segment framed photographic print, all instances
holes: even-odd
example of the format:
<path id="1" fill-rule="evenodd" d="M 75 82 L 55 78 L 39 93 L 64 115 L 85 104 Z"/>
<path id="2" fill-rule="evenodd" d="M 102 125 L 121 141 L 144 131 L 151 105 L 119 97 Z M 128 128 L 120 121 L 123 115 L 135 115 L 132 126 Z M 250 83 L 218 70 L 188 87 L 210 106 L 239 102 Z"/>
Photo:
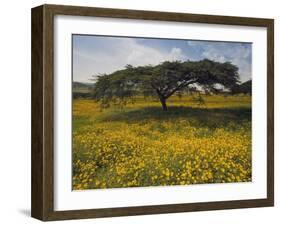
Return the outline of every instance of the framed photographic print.
<path id="1" fill-rule="evenodd" d="M 268 19 L 205 15 L 52 5 L 43 5 L 32 9 L 32 216 L 45 221 L 54 220 L 107 217 L 242 208 L 273 206 L 274 202 L 274 62 L 274 20 Z"/>

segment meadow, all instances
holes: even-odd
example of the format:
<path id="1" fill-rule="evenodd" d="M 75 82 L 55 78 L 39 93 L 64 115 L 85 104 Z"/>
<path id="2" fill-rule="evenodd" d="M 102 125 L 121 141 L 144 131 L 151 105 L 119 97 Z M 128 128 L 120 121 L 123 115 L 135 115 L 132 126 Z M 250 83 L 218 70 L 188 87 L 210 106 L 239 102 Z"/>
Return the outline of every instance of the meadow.
<path id="1" fill-rule="evenodd" d="M 175 96 L 167 99 L 168 111 L 162 111 L 159 101 L 149 98 L 138 97 L 135 102 L 129 104 L 122 108 L 115 106 L 106 109 L 100 109 L 99 104 L 90 99 L 73 99 L 73 190 L 104 188 L 137 187 L 152 186 L 183 185 L 213 183 L 246 182 L 251 181 L 251 96 L 247 95 L 226 96 L 220 95 L 212 95 L 204 97 L 205 103 L 199 104 L 190 96 L 179 97 Z"/>

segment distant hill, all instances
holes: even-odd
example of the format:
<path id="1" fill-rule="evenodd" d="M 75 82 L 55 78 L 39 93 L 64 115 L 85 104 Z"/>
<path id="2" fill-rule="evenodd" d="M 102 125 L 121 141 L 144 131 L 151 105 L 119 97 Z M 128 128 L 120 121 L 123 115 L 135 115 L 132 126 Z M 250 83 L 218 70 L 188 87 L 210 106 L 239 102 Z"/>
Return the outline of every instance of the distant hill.
<path id="1" fill-rule="evenodd" d="M 92 91 L 94 87 L 94 84 L 92 83 L 84 83 L 73 81 L 72 84 L 72 88 L 73 98 L 90 98 L 91 96 Z"/>
<path id="2" fill-rule="evenodd" d="M 72 83 L 72 87 L 75 88 L 93 88 L 94 87 L 94 83 L 85 83 L 73 81 Z"/>

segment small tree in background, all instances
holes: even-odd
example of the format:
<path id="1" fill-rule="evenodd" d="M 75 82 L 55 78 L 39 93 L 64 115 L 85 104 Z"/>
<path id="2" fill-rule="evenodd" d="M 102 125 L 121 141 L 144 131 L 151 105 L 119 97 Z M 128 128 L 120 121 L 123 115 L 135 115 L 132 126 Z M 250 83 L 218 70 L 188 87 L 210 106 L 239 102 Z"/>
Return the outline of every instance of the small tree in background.
<path id="1" fill-rule="evenodd" d="M 141 94 L 145 96 L 157 96 L 165 112 L 168 108 L 166 102 L 169 97 L 176 93 L 194 89 L 194 86 L 199 87 L 206 92 L 217 93 L 224 89 L 230 89 L 239 84 L 239 80 L 238 67 L 229 62 L 222 63 L 206 59 L 199 61 L 177 61 L 171 62 L 167 61 L 155 66 L 151 66 L 153 65 L 134 67 L 128 64 L 123 70 L 119 70 L 109 74 L 98 75 L 93 94 L 93 98 L 98 101 L 99 101 L 102 107 L 108 107 L 112 103 L 124 104 L 135 96 Z M 218 89 L 218 85 L 223 88 Z"/>
<path id="2" fill-rule="evenodd" d="M 249 80 L 241 84 L 238 84 L 232 87 L 231 92 L 233 94 L 245 94 L 252 95 L 252 80 Z"/>

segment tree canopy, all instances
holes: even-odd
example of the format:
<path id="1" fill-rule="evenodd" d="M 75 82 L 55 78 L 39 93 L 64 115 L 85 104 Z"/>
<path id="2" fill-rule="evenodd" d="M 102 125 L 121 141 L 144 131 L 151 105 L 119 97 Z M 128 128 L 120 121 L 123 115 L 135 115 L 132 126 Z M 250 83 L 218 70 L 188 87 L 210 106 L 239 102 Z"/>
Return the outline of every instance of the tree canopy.
<path id="1" fill-rule="evenodd" d="M 213 93 L 217 93 L 224 89 L 228 89 L 230 90 L 239 83 L 238 67 L 229 62 L 222 63 L 206 59 L 198 61 L 176 61 L 172 62 L 166 61 L 160 64 L 154 66 L 150 65 L 134 67 L 128 64 L 123 70 L 118 70 L 110 74 L 106 74 L 98 75 L 93 94 L 93 98 L 100 102 L 105 107 L 115 102 L 125 103 L 131 98 L 137 95 L 153 96 L 157 96 L 162 105 L 163 110 L 167 110 L 166 100 L 175 93 L 186 91 L 198 88 Z"/>

